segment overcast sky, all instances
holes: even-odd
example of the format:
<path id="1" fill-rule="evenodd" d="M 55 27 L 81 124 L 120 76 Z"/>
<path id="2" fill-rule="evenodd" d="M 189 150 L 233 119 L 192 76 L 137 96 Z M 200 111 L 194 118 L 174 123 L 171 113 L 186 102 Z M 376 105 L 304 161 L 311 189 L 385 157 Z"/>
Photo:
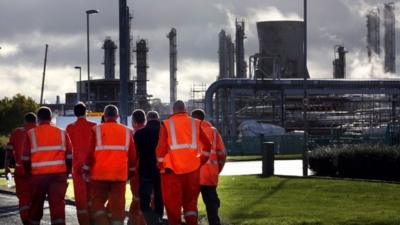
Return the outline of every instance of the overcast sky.
<path id="1" fill-rule="evenodd" d="M 49 44 L 49 49 L 46 79 L 45 99 L 50 102 L 55 102 L 55 96 L 59 94 L 63 102 L 65 92 L 72 92 L 76 89 L 74 81 L 78 80 L 78 73 L 73 67 L 80 64 L 83 69 L 82 73 L 86 80 L 86 20 L 85 9 L 98 9 L 101 13 L 91 16 L 91 73 L 94 78 L 104 77 L 102 43 L 108 35 L 118 44 L 118 0 L 0 0 L 0 85 L 0 98 L 20 93 L 39 99 L 42 74 L 45 42 Z M 165 102 L 169 100 L 169 63 L 168 40 L 166 36 L 171 27 L 176 27 L 178 35 L 178 98 L 188 100 L 192 84 L 211 84 L 218 75 L 218 33 L 222 28 L 234 36 L 234 22 L 236 17 L 246 20 L 245 58 L 259 51 L 255 25 L 256 21 L 277 20 L 303 20 L 302 0 L 186 0 L 127 0 L 133 14 L 132 32 L 135 40 L 143 38 L 148 40 L 149 49 L 148 92 L 155 97 L 159 97 Z M 312 78 L 332 78 L 333 46 L 339 44 L 344 44 L 349 51 L 347 73 L 353 78 L 368 78 L 369 66 L 367 62 L 366 41 L 366 22 L 365 15 L 369 8 L 379 6 L 382 10 L 383 4 L 388 1 L 368 0 L 309 0 L 309 71 Z M 380 77 L 392 77 L 378 72 Z M 135 75 L 136 71 L 133 67 L 131 74 Z M 396 23 L 397 34 L 400 22 Z M 400 64 L 398 59 L 397 68 L 399 72 Z M 117 67 L 116 71 L 117 77 L 120 73 Z M 398 44 L 400 35 L 396 35 Z M 399 54 L 399 46 L 395 51 Z M 382 26 L 381 30 L 382 36 L 384 30 Z"/>

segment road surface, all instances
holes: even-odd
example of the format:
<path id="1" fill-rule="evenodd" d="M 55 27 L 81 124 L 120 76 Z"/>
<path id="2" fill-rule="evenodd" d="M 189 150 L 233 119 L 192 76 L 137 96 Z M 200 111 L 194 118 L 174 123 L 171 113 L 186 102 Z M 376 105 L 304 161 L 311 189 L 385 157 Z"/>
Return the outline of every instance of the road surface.
<path id="1" fill-rule="evenodd" d="M 254 175 L 262 173 L 262 161 L 244 161 L 242 162 L 227 162 L 221 174 L 222 176 L 241 175 Z M 296 176 L 302 176 L 302 160 L 275 160 L 275 166 L 274 173 L 275 175 Z M 309 175 L 311 175 L 311 171 L 309 169 Z"/>
<path id="2" fill-rule="evenodd" d="M 0 224 L 9 225 L 14 225 L 21 224 L 21 221 L 19 216 L 18 203 L 16 196 L 7 194 L 0 194 Z M 66 224 L 73 225 L 78 225 L 75 208 L 74 206 L 66 206 Z M 47 202 L 46 201 L 44 215 L 42 220 L 41 223 L 43 225 L 47 225 L 51 224 L 50 222 L 50 218 L 48 206 Z"/>

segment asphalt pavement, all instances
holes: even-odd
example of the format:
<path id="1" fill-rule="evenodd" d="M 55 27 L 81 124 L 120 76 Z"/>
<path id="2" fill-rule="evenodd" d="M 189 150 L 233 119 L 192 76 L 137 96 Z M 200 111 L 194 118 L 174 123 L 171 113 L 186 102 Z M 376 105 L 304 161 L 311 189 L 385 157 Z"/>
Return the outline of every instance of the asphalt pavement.
<path id="1" fill-rule="evenodd" d="M 17 225 L 22 223 L 19 216 L 18 201 L 16 196 L 11 194 L 6 194 L 0 193 L 0 224 L 5 225 Z M 76 211 L 74 206 L 66 205 L 66 224 L 71 225 L 79 225 L 76 217 Z M 45 206 L 44 215 L 41 224 L 46 225 L 51 224 L 50 222 L 49 207 L 46 201 Z"/>
<path id="2" fill-rule="evenodd" d="M 245 175 L 256 175 L 262 173 L 262 161 L 244 161 L 242 162 L 227 162 L 224 168 L 221 173 L 222 176 Z M 302 160 L 275 160 L 274 165 L 274 175 L 293 176 L 302 176 Z M 308 175 L 313 173 L 309 170 Z"/>

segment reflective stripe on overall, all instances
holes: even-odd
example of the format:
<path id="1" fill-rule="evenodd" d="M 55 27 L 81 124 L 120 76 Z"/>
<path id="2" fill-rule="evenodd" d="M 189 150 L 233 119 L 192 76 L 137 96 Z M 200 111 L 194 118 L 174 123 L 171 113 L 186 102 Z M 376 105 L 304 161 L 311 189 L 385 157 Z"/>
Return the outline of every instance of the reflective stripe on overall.
<path id="1" fill-rule="evenodd" d="M 65 146 L 65 131 L 61 130 L 60 129 L 61 141 L 60 145 L 50 145 L 38 146 L 38 141 L 37 136 L 35 132 L 35 129 L 31 129 L 29 132 L 31 136 L 31 158 L 32 174 L 38 174 L 57 173 L 66 172 L 65 158 L 72 159 L 72 155 L 65 156 L 66 147 Z"/>

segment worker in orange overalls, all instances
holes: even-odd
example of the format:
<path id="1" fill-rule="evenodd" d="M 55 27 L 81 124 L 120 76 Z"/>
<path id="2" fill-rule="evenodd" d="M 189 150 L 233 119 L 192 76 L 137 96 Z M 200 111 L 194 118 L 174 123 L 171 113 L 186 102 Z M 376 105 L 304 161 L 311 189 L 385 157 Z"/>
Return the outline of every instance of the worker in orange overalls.
<path id="1" fill-rule="evenodd" d="M 132 131 L 124 125 L 117 123 L 119 115 L 117 107 L 113 105 L 107 105 L 104 110 L 105 123 L 93 127 L 89 152 L 86 162 L 83 168 L 84 175 L 91 179 L 90 188 L 91 213 L 97 225 L 106 225 L 110 224 L 117 225 L 123 225 L 125 217 L 125 193 L 127 180 L 133 176 L 136 168 L 136 150 L 133 142 Z M 111 213 L 110 222 L 107 213 Z M 108 200 L 107 211 L 105 205 Z"/>
<path id="2" fill-rule="evenodd" d="M 90 144 L 90 137 L 92 128 L 97 124 L 86 119 L 86 107 L 84 103 L 80 102 L 74 106 L 74 113 L 77 118 L 75 122 L 68 125 L 66 129 L 67 132 L 70 137 L 73 148 L 73 165 L 72 174 L 74 189 L 75 202 L 78 220 L 80 225 L 89 225 L 90 221 L 88 205 L 89 198 L 88 197 L 88 183 L 83 178 L 82 167 L 84 164 L 89 150 Z"/>
<path id="3" fill-rule="evenodd" d="M 137 225 L 146 225 L 146 223 L 142 212 L 140 208 L 139 187 L 139 176 L 134 176 L 134 178 L 130 180 L 130 185 L 132 196 L 132 200 L 129 211 L 129 220 L 128 224 Z M 145 113 L 142 109 L 137 109 L 132 112 L 132 117 L 131 121 L 132 123 L 133 133 L 134 133 L 140 129 L 142 129 L 146 124 L 146 118 Z"/>
<path id="4" fill-rule="evenodd" d="M 25 172 L 22 162 L 22 157 L 24 146 L 24 141 L 26 137 L 28 131 L 36 126 L 37 119 L 36 115 L 32 112 L 25 114 L 24 119 L 24 126 L 16 129 L 11 133 L 10 139 L 6 147 L 5 158 L 5 162 L 4 166 L 6 175 L 10 173 L 9 164 L 9 160 L 13 155 L 15 162 L 15 169 L 14 174 L 16 189 L 16 194 L 19 201 L 19 207 L 20 217 L 24 225 L 29 224 L 29 209 L 31 202 L 31 189 L 30 178 Z"/>
<path id="5" fill-rule="evenodd" d="M 212 126 L 209 122 L 204 120 L 205 119 L 205 115 L 204 111 L 200 109 L 192 110 L 191 116 L 202 121 L 204 129 L 212 143 L 211 153 L 209 159 L 206 164 L 201 167 L 200 174 L 200 189 L 203 201 L 206 207 L 208 221 L 210 225 L 221 225 L 220 219 L 218 215 L 218 210 L 220 206 L 220 201 L 218 197 L 217 191 L 218 179 L 219 175 L 223 168 L 227 157 L 224 144 L 222 139 L 216 128 Z"/>
<path id="6" fill-rule="evenodd" d="M 67 178 L 72 166 L 72 146 L 68 134 L 63 130 L 58 128 L 51 124 L 52 113 L 48 107 L 41 107 L 37 112 L 39 126 L 28 131 L 26 139 L 22 158 L 26 172 L 31 174 L 32 201 L 29 216 L 30 224 L 34 225 L 39 224 L 43 214 L 43 210 L 44 202 L 47 196 L 50 208 L 51 224 L 65 224 L 65 202 L 64 200 L 67 187 Z"/>
<path id="7" fill-rule="evenodd" d="M 173 104 L 173 114 L 168 119 L 163 121 L 160 131 L 159 142 L 156 151 L 157 159 L 161 174 L 162 192 L 164 203 L 167 213 L 169 225 L 181 225 L 181 212 L 182 208 L 187 225 L 198 225 L 198 219 L 197 201 L 200 190 L 200 169 L 201 165 L 207 162 L 210 154 L 211 147 L 211 143 L 201 125 L 201 121 L 193 118 L 188 115 L 185 104 L 179 100 Z"/>

